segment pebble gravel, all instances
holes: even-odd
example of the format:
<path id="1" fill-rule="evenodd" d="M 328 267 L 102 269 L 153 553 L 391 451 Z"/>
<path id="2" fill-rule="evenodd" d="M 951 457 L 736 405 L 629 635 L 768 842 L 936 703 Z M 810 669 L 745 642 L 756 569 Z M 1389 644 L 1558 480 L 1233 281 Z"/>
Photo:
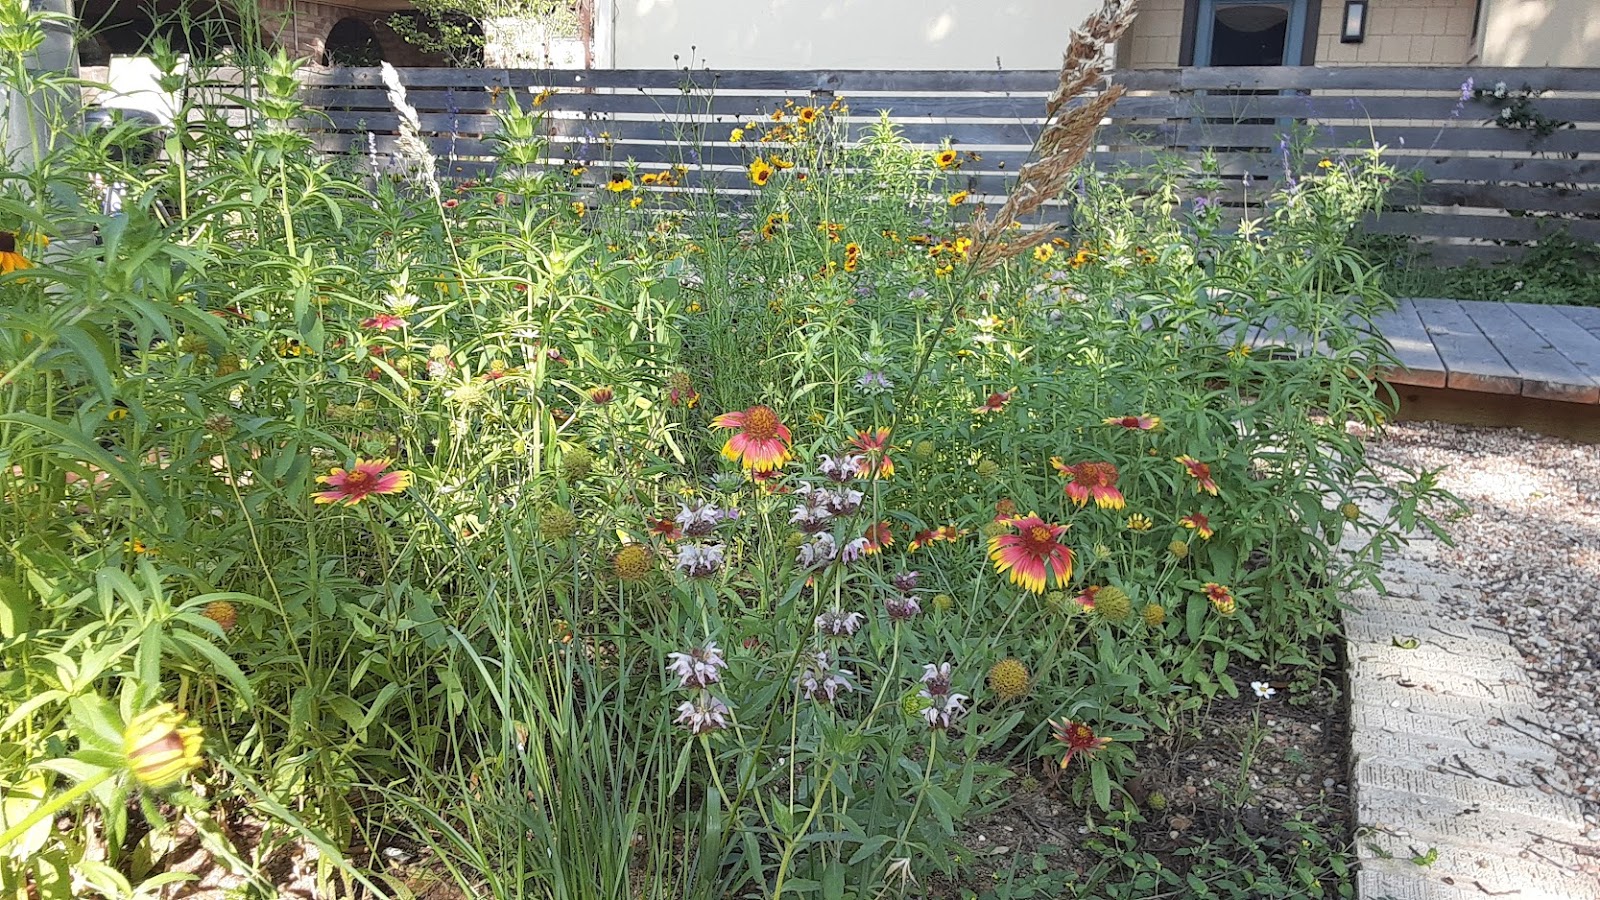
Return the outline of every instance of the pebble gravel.
<path id="1" fill-rule="evenodd" d="M 1514 429 L 1472 427 L 1428 422 L 1394 423 L 1369 441 L 1369 457 L 1374 463 L 1441 470 L 1437 484 L 1468 504 L 1466 514 L 1440 508 L 1455 546 L 1442 548 L 1440 561 L 1475 589 L 1446 597 L 1448 607 L 1462 616 L 1488 620 L 1506 630 L 1523 658 L 1555 731 L 1546 737 L 1555 745 L 1591 828 L 1588 838 L 1600 840 L 1600 445 L 1582 444 Z M 1384 476 L 1392 483 L 1405 479 L 1392 469 Z"/>

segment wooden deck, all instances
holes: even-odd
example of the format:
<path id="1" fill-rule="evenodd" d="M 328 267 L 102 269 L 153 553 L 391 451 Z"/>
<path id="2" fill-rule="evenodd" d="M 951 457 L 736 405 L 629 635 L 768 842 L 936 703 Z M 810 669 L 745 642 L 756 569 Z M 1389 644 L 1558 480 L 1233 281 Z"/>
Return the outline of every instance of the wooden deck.
<path id="1" fill-rule="evenodd" d="M 1393 384 L 1600 406 L 1600 308 L 1589 308 L 1439 299 L 1404 299 L 1396 311 L 1381 317 L 1374 323 L 1391 344 L 1401 367 L 1385 374 Z"/>

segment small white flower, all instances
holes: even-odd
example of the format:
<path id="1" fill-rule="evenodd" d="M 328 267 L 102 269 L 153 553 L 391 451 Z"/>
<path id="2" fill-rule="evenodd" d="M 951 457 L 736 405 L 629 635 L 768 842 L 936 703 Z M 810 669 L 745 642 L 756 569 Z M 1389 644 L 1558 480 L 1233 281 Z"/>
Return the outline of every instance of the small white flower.
<path id="1" fill-rule="evenodd" d="M 1251 684 L 1252 689 L 1256 696 L 1261 699 L 1269 699 L 1276 695 L 1277 691 L 1268 682 L 1258 681 L 1253 681 Z"/>

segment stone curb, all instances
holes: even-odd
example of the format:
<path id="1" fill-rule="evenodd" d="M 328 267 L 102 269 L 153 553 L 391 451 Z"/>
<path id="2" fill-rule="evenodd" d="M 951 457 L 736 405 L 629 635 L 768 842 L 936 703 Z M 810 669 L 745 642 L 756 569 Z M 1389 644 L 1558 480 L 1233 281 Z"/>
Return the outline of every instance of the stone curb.
<path id="1" fill-rule="evenodd" d="M 1385 595 L 1363 589 L 1350 592 L 1344 621 L 1349 667 L 1353 796 L 1358 820 L 1356 895 L 1364 900 L 1477 900 L 1494 895 L 1528 900 L 1600 900 L 1600 846 L 1587 839 L 1580 805 L 1572 798 L 1532 682 L 1505 632 L 1486 622 L 1463 620 L 1448 607 L 1449 595 L 1475 589 L 1429 563 L 1438 549 L 1420 541 L 1385 561 Z"/>

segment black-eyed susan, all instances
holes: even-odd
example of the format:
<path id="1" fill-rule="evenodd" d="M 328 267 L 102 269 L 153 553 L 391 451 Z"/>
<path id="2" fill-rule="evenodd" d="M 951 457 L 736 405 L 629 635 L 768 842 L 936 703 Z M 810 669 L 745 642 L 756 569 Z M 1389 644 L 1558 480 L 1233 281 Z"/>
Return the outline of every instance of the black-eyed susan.
<path id="1" fill-rule="evenodd" d="M 956 207 L 961 205 L 968 199 L 970 195 L 968 191 L 963 190 L 953 193 L 947 197 L 947 204 L 951 207 Z"/>
<path id="2" fill-rule="evenodd" d="M 33 264 L 18 250 L 18 234 L 14 232 L 0 231 L 0 275 L 6 274 L 31 268 Z"/>
<path id="3" fill-rule="evenodd" d="M 819 116 L 820 112 L 816 107 L 806 106 L 800 108 L 796 113 L 796 117 L 802 124 L 809 125 L 813 124 Z"/>
<path id="4" fill-rule="evenodd" d="M 748 176 L 751 183 L 759 187 L 767 185 L 776 170 L 763 158 L 758 157 L 748 166 Z"/>
<path id="5" fill-rule="evenodd" d="M 958 152 L 952 149 L 945 149 L 935 154 L 934 159 L 935 163 L 940 169 L 947 170 L 959 167 L 960 163 L 960 156 Z"/>
<path id="6" fill-rule="evenodd" d="M 624 173 L 617 172 L 611 175 L 606 187 L 613 193 L 623 193 L 632 190 L 634 186 L 632 180 Z"/>

